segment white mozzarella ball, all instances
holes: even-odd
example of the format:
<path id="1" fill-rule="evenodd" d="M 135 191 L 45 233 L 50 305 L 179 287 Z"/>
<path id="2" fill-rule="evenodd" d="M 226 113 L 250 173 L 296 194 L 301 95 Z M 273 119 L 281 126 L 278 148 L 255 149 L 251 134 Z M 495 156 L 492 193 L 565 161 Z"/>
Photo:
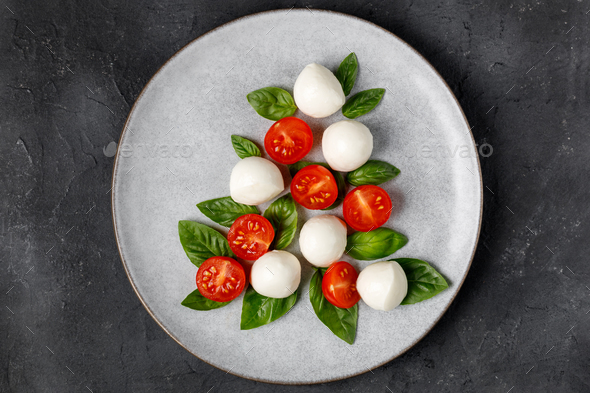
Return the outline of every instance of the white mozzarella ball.
<path id="1" fill-rule="evenodd" d="M 324 157 L 331 168 L 338 171 L 349 172 L 358 168 L 367 162 L 371 155 L 373 148 L 373 137 L 369 129 L 363 124 L 354 120 L 343 120 L 331 125 L 324 131 L 322 141 L 322 148 Z"/>
<path id="2" fill-rule="evenodd" d="M 257 260 L 256 260 L 251 269 L 251 273 L 250 282 L 255 291 L 264 296 L 275 298 L 285 298 L 293 294 L 299 285 L 301 277 L 301 266 L 299 260 L 292 254 L 288 252 L 280 250 L 274 250 L 265 254 Z"/>
<path id="3" fill-rule="evenodd" d="M 306 66 L 299 75 L 294 86 L 294 99 L 299 109 L 307 115 L 316 118 L 321 118 L 329 116 L 333 114 L 343 106 L 345 102 L 345 96 L 341 84 L 330 70 L 319 64 L 313 63 Z"/>
<path id="4" fill-rule="evenodd" d="M 231 174 L 230 183 L 230 195 L 234 201 L 248 205 L 257 205 L 268 201 L 281 193 L 284 189 L 284 184 L 282 174 L 276 165 L 269 160 L 259 157 L 252 156 L 240 160 L 234 167 Z"/>
<path id="5" fill-rule="evenodd" d="M 343 254 L 347 243 L 347 230 L 346 225 L 342 220 L 335 216 L 331 215 L 320 215 L 312 218 L 305 223 L 301 229 L 299 241 L 301 251 L 304 257 L 312 264 L 318 267 L 327 267 L 334 262 L 338 261 Z"/>
<path id="6" fill-rule="evenodd" d="M 400 304 L 407 294 L 408 284 L 405 273 L 401 266 L 396 261 L 384 261 L 374 263 L 363 269 L 357 278 L 356 287 L 363 301 L 372 308 L 378 310 L 389 311 L 396 307 Z"/>

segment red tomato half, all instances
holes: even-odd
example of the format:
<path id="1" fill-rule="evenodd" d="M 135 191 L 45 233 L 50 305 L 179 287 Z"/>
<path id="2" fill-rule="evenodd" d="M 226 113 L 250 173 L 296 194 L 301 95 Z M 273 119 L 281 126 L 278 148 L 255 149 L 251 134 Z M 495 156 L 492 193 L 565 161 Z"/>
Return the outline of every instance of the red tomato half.
<path id="1" fill-rule="evenodd" d="M 392 204 L 390 197 L 382 188 L 372 185 L 364 185 L 356 188 L 347 194 L 343 203 L 343 214 L 346 222 L 354 229 L 358 231 L 366 232 L 379 227 L 387 222 L 391 214 Z"/>
<path id="2" fill-rule="evenodd" d="M 273 240 L 275 233 L 271 223 L 263 216 L 256 214 L 248 214 L 240 217 L 232 224 L 228 234 L 228 240 L 231 250 L 240 258 L 247 260 L 256 260 L 268 251 L 269 247 Z"/>
<path id="3" fill-rule="evenodd" d="M 360 300 L 360 296 L 356 288 L 356 282 L 359 275 L 352 265 L 344 261 L 340 261 L 331 265 L 323 276 L 322 285 L 322 291 L 327 300 L 336 307 L 344 308 L 348 308 L 352 307 Z"/>
<path id="4" fill-rule="evenodd" d="M 302 159 L 311 150 L 313 143 L 313 135 L 311 130 L 307 123 L 299 118 L 291 117 L 286 117 L 274 123 L 267 132 L 264 142 L 265 148 L 271 158 L 283 164 L 292 164 Z"/>
<path id="5" fill-rule="evenodd" d="M 300 204 L 308 209 L 317 210 L 326 208 L 333 204 L 337 198 L 338 194 L 338 189 L 336 181 L 334 177 L 330 171 L 324 167 L 319 165 L 310 165 L 303 168 L 296 173 L 292 180 L 290 188 L 293 198 Z"/>
<path id="6" fill-rule="evenodd" d="M 234 259 L 227 257 L 211 257 L 203 262 L 199 268 L 196 277 L 196 282 L 199 292 L 205 297 L 211 300 L 221 302 L 226 302 L 234 299 L 240 295 L 246 284 L 246 276 L 243 267 Z"/>

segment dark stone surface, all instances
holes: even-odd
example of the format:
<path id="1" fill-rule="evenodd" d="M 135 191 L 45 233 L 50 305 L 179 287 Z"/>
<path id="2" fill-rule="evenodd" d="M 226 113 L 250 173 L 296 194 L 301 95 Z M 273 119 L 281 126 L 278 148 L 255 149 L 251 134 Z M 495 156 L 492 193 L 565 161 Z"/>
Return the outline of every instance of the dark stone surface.
<path id="1" fill-rule="evenodd" d="M 175 343 L 149 316 L 133 292 L 119 259 L 111 223 L 110 184 L 113 159 L 104 148 L 118 138 L 130 107 L 147 81 L 170 56 L 197 36 L 237 17 L 274 8 L 290 8 L 294 3 L 283 1 L 119 1 L 115 0 L 52 2 L 7 0 L 0 7 L 0 371 L 0 392 L 31 392 L 134 392 L 191 391 L 212 392 L 313 392 L 336 391 L 371 392 L 590 392 L 590 273 L 587 256 L 590 251 L 588 164 L 590 105 L 588 2 L 510 1 L 365 1 L 296 3 L 296 7 L 324 8 L 360 16 L 395 33 L 423 54 L 441 73 L 457 96 L 473 128 L 476 142 L 492 144 L 493 155 L 482 159 L 485 199 L 484 219 L 480 243 L 469 275 L 455 302 L 432 332 L 405 355 L 371 372 L 347 380 L 308 387 L 266 385 L 230 375 L 198 360 Z"/>

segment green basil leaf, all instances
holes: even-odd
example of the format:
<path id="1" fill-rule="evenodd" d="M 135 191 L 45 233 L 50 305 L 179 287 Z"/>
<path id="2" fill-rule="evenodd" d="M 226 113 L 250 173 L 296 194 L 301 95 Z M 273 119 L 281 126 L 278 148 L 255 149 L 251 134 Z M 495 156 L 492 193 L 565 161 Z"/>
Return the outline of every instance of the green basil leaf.
<path id="1" fill-rule="evenodd" d="M 303 161 L 299 161 L 294 164 L 287 165 L 287 166 L 292 177 L 294 177 L 297 172 L 303 168 L 310 165 L 320 165 L 328 169 L 332 173 L 335 178 L 338 188 L 338 196 L 335 202 L 330 206 L 321 210 L 331 210 L 337 207 L 341 204 L 345 197 L 346 191 L 346 185 L 343 176 L 338 172 L 333 170 L 327 163 Z"/>
<path id="2" fill-rule="evenodd" d="M 358 63 L 357 58 L 354 52 L 352 52 L 343 60 L 335 74 L 336 77 L 339 81 L 342 86 L 345 96 L 349 95 L 355 83 L 357 77 L 358 69 Z"/>
<path id="3" fill-rule="evenodd" d="M 226 302 L 219 302 L 208 299 L 202 295 L 198 289 L 197 289 L 191 293 L 180 303 L 184 306 L 194 310 L 206 311 L 223 307 L 230 303 L 232 301 Z"/>
<path id="4" fill-rule="evenodd" d="M 274 243 L 274 249 L 280 250 L 285 248 L 293 241 L 297 227 L 297 217 L 298 217 L 295 203 L 290 193 L 288 193 L 274 201 L 265 211 L 263 216 L 269 220 L 273 227 L 275 232 Z"/>
<path id="5" fill-rule="evenodd" d="M 261 157 L 261 152 L 259 148 L 251 141 L 245 138 L 241 137 L 237 135 L 231 135 L 231 139 L 232 145 L 236 153 L 241 159 L 253 156 Z"/>
<path id="6" fill-rule="evenodd" d="M 352 307 L 347 309 L 334 306 L 324 296 L 322 290 L 322 284 L 323 274 L 321 270 L 317 269 L 312 278 L 310 284 L 310 292 L 309 290 L 310 301 L 316 314 L 320 320 L 325 325 L 337 336 L 349 344 L 353 344 L 356 334 L 358 315 L 358 303 Z"/>
<path id="7" fill-rule="evenodd" d="M 347 174 L 347 180 L 352 186 L 371 185 L 379 185 L 396 177 L 400 172 L 400 170 L 394 166 L 386 162 L 377 160 L 369 160 L 369 161 L 357 169 Z"/>
<path id="8" fill-rule="evenodd" d="M 215 230 L 203 224 L 192 221 L 181 220 L 178 224 L 179 237 L 183 248 L 191 262 L 198 267 L 207 259 L 214 256 L 224 256 L 236 258 L 229 246 L 227 239 L 221 234 Z"/>
<path id="9" fill-rule="evenodd" d="M 248 330 L 262 326 L 272 322 L 284 315 L 291 309 L 296 302 L 298 294 L 297 290 L 291 295 L 286 298 L 272 298 L 261 295 L 254 290 L 250 285 L 244 294 L 240 328 L 242 330 Z"/>
<path id="10" fill-rule="evenodd" d="M 427 262 L 418 259 L 408 258 L 395 259 L 403 269 L 406 275 L 408 282 L 408 292 L 401 304 L 403 305 L 414 304 L 430 298 L 436 295 L 448 287 L 447 283 L 443 276 Z"/>
<path id="11" fill-rule="evenodd" d="M 286 90 L 275 87 L 266 87 L 252 92 L 247 95 L 247 99 L 250 104 L 256 111 L 261 116 L 270 120 L 276 121 L 294 114 L 297 108 L 291 95 Z"/>
<path id="12" fill-rule="evenodd" d="M 373 260 L 387 257 L 404 246 L 408 241 L 406 236 L 390 229 L 381 227 L 368 232 L 357 232 L 347 237 L 347 245 L 346 249 L 349 256 L 355 259 L 362 260 Z"/>
<path id="13" fill-rule="evenodd" d="M 202 213 L 213 221 L 225 227 L 230 227 L 236 219 L 243 215 L 250 214 L 259 214 L 258 210 L 255 206 L 251 206 L 235 202 L 230 196 L 226 197 L 218 198 L 200 202 L 197 206 Z"/>
<path id="14" fill-rule="evenodd" d="M 378 105 L 382 98 L 385 92 L 385 89 L 379 88 L 362 91 L 354 95 L 346 102 L 342 108 L 342 112 L 344 116 L 350 119 L 354 119 L 360 116 L 368 113 Z"/>
<path id="15" fill-rule="evenodd" d="M 330 172 L 332 173 L 335 178 L 337 184 L 338 190 L 338 194 L 337 198 L 333 204 L 326 208 L 322 209 L 323 210 L 331 210 L 339 206 L 343 201 L 345 197 L 346 191 L 346 185 L 343 177 L 341 173 L 333 170 L 329 168 Z"/>
<path id="16" fill-rule="evenodd" d="M 320 165 L 328 169 L 331 169 L 327 163 L 317 162 L 301 161 L 295 162 L 297 163 L 287 165 L 288 168 L 291 176 L 294 177 L 297 172 L 303 168 L 307 166 L 314 165 Z"/>

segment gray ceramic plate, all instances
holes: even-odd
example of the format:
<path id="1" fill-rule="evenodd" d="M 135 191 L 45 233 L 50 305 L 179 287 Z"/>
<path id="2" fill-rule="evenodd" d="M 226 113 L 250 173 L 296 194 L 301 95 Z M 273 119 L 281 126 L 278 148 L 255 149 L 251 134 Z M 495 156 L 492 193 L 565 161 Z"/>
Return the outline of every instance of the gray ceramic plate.
<path id="1" fill-rule="evenodd" d="M 461 108 L 442 78 L 417 52 L 391 33 L 358 18 L 332 12 L 294 9 L 255 14 L 222 26 L 192 42 L 167 62 L 146 86 L 131 111 L 121 139 L 114 169 L 112 202 L 115 230 L 121 257 L 135 291 L 152 316 L 179 344 L 201 359 L 234 375 L 274 383 L 316 383 L 344 378 L 368 371 L 404 353 L 431 330 L 455 297 L 469 269 L 478 238 L 482 204 L 482 183 L 476 147 Z M 394 256 L 419 258 L 431 262 L 448 280 L 451 287 L 434 298 L 415 305 L 399 307 L 390 312 L 378 312 L 360 303 L 357 339 L 352 347 L 333 335 L 311 311 L 308 293 L 311 267 L 300 254 L 297 241 L 288 248 L 299 257 L 303 265 L 302 296 L 288 315 L 262 328 L 240 331 L 241 297 L 223 309 L 206 312 L 192 311 L 179 304 L 195 287 L 196 267 L 188 260 L 178 240 L 177 221 L 187 219 L 209 224 L 225 232 L 197 211 L 196 202 L 228 195 L 231 168 L 239 161 L 230 144 L 230 134 L 238 134 L 261 143 L 272 122 L 257 115 L 245 99 L 248 92 L 266 86 L 279 86 L 291 91 L 296 77 L 306 64 L 317 62 L 334 71 L 351 50 L 357 53 L 361 68 L 353 93 L 369 88 L 386 87 L 387 91 L 380 105 L 371 113 L 359 118 L 373 132 L 375 144 L 372 158 L 388 161 L 402 170 L 400 176 L 382 186 L 391 194 L 395 207 L 388 226 L 406 234 L 411 241 Z M 341 113 L 317 121 L 296 113 L 311 124 L 316 142 L 308 159 L 321 161 L 321 133 L 329 124 L 343 119 Z M 314 213 L 300 210 L 300 225 Z M 369 263 L 349 260 L 360 270 Z M 332 213 L 342 216 L 340 207 Z"/>

